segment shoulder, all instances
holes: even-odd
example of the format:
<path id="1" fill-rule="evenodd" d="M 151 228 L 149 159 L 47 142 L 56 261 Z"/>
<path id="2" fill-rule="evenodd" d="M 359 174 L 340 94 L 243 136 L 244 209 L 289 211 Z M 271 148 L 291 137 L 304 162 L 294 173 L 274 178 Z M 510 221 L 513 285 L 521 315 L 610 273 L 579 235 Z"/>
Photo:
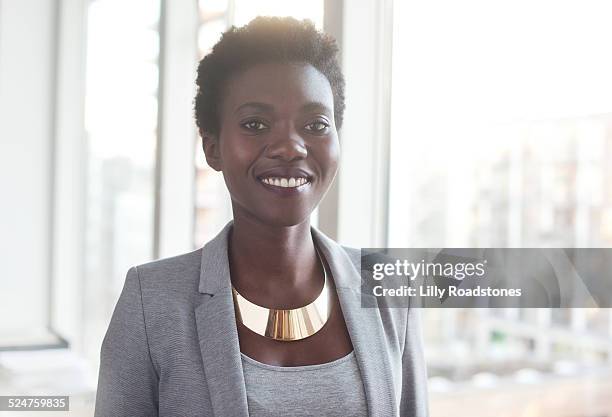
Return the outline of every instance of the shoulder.
<path id="1" fill-rule="evenodd" d="M 394 263 L 394 259 L 390 257 L 382 250 L 377 250 L 356 248 L 340 245 L 342 249 L 346 254 L 357 271 L 361 274 L 366 271 L 372 272 L 375 266 L 388 263 Z M 367 286 L 367 282 L 362 284 Z"/>
<path id="2" fill-rule="evenodd" d="M 133 268 L 135 271 L 139 281 L 144 301 L 145 298 L 152 302 L 163 299 L 163 303 L 177 299 L 182 300 L 193 297 L 197 293 L 199 281 L 202 252 L 201 248 L 194 251 L 138 265 Z"/>
<path id="3" fill-rule="evenodd" d="M 138 306 L 142 320 L 141 326 L 146 329 L 147 341 L 153 362 L 157 369 L 162 365 L 166 343 L 171 343 L 178 338 L 194 339 L 192 332 L 196 330 L 192 325 L 194 310 L 201 301 L 202 295 L 198 290 L 203 248 L 194 251 L 137 265 L 131 268 L 126 279 L 126 285 L 133 289 L 127 302 Z M 185 329 L 189 329 L 186 334 Z"/>
<path id="4" fill-rule="evenodd" d="M 136 267 L 141 275 L 145 274 L 152 277 L 158 277 L 161 275 L 168 277 L 169 276 L 183 275 L 186 273 L 190 273 L 199 272 L 202 252 L 202 248 L 189 252 L 170 257 L 160 259 L 138 265 Z"/>
<path id="5" fill-rule="evenodd" d="M 342 245 L 340 245 L 341 249 L 346 253 L 353 264 L 358 268 L 360 268 L 361 258 L 361 249 Z"/>

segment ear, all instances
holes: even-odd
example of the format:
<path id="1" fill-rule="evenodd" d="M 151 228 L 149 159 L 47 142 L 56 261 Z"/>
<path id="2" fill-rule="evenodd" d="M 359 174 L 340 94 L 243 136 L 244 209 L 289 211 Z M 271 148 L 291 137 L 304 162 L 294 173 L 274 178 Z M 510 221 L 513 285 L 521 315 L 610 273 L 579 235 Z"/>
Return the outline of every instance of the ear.
<path id="1" fill-rule="evenodd" d="M 222 166 L 220 154 L 220 147 L 219 140 L 217 136 L 207 132 L 200 130 L 200 135 L 202 138 L 202 145 L 206 160 L 209 166 L 216 171 L 222 171 Z"/>

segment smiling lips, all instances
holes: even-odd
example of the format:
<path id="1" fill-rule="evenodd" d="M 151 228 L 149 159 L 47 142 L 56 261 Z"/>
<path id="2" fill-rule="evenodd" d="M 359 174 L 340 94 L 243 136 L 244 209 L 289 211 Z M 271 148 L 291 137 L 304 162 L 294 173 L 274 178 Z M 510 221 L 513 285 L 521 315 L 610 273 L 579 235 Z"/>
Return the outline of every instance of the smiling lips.
<path id="1" fill-rule="evenodd" d="M 268 190 L 282 196 L 288 196 L 300 194 L 308 189 L 313 182 L 314 176 L 308 169 L 295 166 L 278 166 L 264 170 L 257 175 L 258 181 Z"/>
<path id="2" fill-rule="evenodd" d="M 311 186 L 311 179 L 304 177 L 269 177 L 263 177 L 259 178 L 259 182 L 268 190 L 282 197 L 287 197 L 301 195 Z"/>
<path id="3" fill-rule="evenodd" d="M 285 188 L 298 188 L 304 185 L 309 182 L 308 178 L 302 177 L 298 177 L 296 178 L 292 177 L 288 178 L 280 177 L 265 177 L 260 180 L 265 184 Z"/>

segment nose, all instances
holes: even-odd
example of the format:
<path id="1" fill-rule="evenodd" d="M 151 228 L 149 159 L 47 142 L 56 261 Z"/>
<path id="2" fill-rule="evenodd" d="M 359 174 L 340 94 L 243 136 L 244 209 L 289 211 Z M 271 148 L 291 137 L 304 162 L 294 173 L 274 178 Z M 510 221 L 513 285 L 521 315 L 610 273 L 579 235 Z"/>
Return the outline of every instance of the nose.
<path id="1" fill-rule="evenodd" d="M 272 140 L 267 149 L 267 157 L 274 159 L 280 159 L 287 162 L 306 158 L 307 154 L 307 150 L 302 136 L 293 128 L 288 128 L 286 129 L 282 129 Z"/>

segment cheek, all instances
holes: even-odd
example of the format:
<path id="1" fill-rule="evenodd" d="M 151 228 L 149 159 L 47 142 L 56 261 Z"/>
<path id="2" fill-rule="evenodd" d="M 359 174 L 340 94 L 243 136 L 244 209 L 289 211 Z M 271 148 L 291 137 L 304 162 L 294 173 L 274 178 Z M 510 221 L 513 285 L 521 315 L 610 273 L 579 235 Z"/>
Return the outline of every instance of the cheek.
<path id="1" fill-rule="evenodd" d="M 222 167 L 222 172 L 227 189 L 232 197 L 236 197 L 241 194 L 241 190 L 244 188 L 250 164 L 246 154 L 244 151 L 230 143 L 226 143 L 221 149 Z"/>
<path id="2" fill-rule="evenodd" d="M 333 145 L 328 148 L 323 156 L 322 161 L 327 168 L 327 175 L 333 178 L 338 170 L 340 162 L 340 147 L 338 141 L 335 141 Z"/>
<path id="3" fill-rule="evenodd" d="M 239 142 L 235 140 L 229 140 L 221 147 L 221 156 L 223 163 L 223 169 L 225 174 L 233 177 L 245 175 L 252 164 L 253 152 L 245 141 Z"/>

